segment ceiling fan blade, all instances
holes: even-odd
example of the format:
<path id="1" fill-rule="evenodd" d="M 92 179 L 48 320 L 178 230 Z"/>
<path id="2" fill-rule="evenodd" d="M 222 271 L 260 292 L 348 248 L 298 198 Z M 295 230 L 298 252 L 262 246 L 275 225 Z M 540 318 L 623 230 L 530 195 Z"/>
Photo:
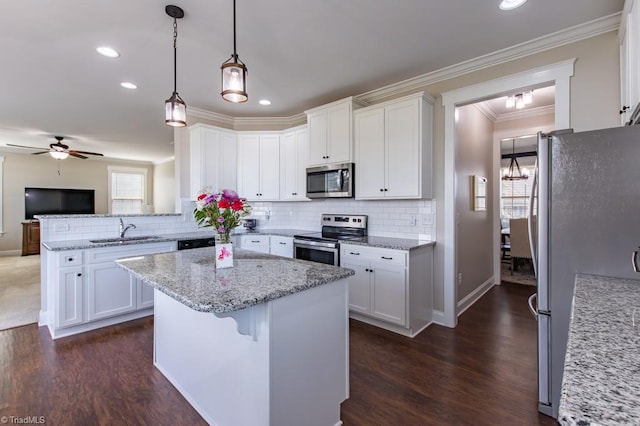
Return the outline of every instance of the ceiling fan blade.
<path id="1" fill-rule="evenodd" d="M 103 156 L 103 154 L 99 153 L 90 152 L 84 151 L 70 150 L 69 153 L 76 153 L 90 155 Z"/>
<path id="2" fill-rule="evenodd" d="M 12 144 L 5 144 L 8 146 L 21 148 L 34 149 L 38 150 L 42 150 L 44 148 L 36 147 L 27 146 Z M 46 150 L 45 152 L 47 152 Z"/>
<path id="3" fill-rule="evenodd" d="M 47 153 L 50 151 L 40 151 L 42 152 L 38 152 L 30 153 L 33 155 L 38 155 Z"/>
<path id="4" fill-rule="evenodd" d="M 88 157 L 85 156 L 80 154 L 76 151 L 70 151 L 68 152 L 71 156 L 83 159 L 87 159 Z"/>

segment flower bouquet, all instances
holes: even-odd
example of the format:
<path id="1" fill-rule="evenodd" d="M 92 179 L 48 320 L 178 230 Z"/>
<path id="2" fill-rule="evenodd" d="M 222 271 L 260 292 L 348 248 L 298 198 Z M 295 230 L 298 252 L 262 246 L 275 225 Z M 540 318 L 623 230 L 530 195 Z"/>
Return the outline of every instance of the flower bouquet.
<path id="1" fill-rule="evenodd" d="M 217 235 L 216 248 L 216 267 L 232 266 L 233 262 L 232 248 L 230 242 L 230 233 L 232 229 L 239 225 L 242 218 L 248 216 L 251 211 L 251 207 L 242 199 L 238 195 L 235 191 L 227 189 L 213 193 L 206 187 L 198 196 L 196 200 L 196 207 L 194 211 L 194 216 L 198 224 L 205 227 L 209 226 L 213 227 Z"/>

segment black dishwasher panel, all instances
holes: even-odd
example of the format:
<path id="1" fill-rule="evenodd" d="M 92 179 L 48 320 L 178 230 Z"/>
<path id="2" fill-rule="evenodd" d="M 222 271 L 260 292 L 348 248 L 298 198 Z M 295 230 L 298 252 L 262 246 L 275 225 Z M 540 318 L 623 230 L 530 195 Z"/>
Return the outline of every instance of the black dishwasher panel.
<path id="1" fill-rule="evenodd" d="M 211 238 L 206 238 L 194 239 L 178 241 L 177 248 L 179 250 L 191 249 L 198 248 L 214 246 L 215 244 L 215 238 L 213 237 Z"/>

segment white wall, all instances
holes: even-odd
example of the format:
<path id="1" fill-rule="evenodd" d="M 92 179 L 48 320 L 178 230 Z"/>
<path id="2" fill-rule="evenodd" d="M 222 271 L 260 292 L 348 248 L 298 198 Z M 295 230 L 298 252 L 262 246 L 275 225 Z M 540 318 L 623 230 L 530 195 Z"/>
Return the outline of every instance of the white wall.
<path id="1" fill-rule="evenodd" d="M 171 160 L 160 164 L 154 164 L 153 171 L 153 182 L 154 186 L 153 197 L 153 201 L 154 213 L 173 213 L 176 211 L 175 206 L 175 161 Z"/>
<path id="2" fill-rule="evenodd" d="M 482 113 L 473 104 L 458 108 L 458 121 L 456 125 L 456 179 L 457 183 L 456 204 L 458 230 L 457 235 L 457 258 L 458 272 L 462 277 L 462 281 L 458 280 L 458 302 L 493 277 L 493 209 L 495 208 L 493 200 L 493 122 Z M 487 178 L 487 211 L 473 211 L 473 188 L 471 179 L 475 175 Z"/>

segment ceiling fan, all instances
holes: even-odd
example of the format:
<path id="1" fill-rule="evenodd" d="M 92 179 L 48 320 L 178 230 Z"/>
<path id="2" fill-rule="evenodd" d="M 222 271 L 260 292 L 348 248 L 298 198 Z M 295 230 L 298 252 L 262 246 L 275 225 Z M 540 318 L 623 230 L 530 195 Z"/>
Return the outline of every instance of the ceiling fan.
<path id="1" fill-rule="evenodd" d="M 40 150 L 40 152 L 34 152 L 33 155 L 37 155 L 45 153 L 49 153 L 53 158 L 61 160 L 71 156 L 82 159 L 87 159 L 87 155 L 103 156 L 103 154 L 99 153 L 84 151 L 70 150 L 68 145 L 61 143 L 64 137 L 60 136 L 53 136 L 58 141 L 49 145 L 50 149 L 41 148 L 11 144 L 7 144 L 7 146 L 30 149 Z"/>

